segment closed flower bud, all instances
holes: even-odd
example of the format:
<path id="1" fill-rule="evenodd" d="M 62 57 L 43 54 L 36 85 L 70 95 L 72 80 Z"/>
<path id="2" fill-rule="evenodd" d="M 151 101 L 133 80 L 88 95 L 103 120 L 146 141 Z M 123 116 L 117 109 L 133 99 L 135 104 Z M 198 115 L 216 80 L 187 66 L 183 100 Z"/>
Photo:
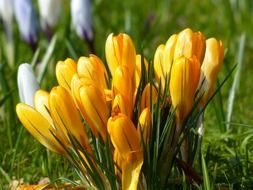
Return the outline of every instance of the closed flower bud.
<path id="1" fill-rule="evenodd" d="M 143 140 L 146 146 L 148 144 L 150 136 L 151 126 L 151 116 L 150 107 L 149 109 L 148 107 L 144 109 L 141 113 L 139 118 L 137 130 L 138 130 L 138 134 L 140 139 L 144 139 Z"/>
<path id="2" fill-rule="evenodd" d="M 75 75 L 72 80 L 72 86 L 71 84 L 73 97 L 74 97 L 79 109 L 81 112 L 84 118 L 87 122 L 92 131 L 92 132 L 97 138 L 99 133 L 102 137 L 105 142 L 107 134 L 106 129 L 107 122 L 109 115 L 109 110 L 107 106 L 106 99 L 104 92 L 93 84 L 88 80 L 83 79 L 85 78 L 80 78 L 76 75 Z"/>
<path id="3" fill-rule="evenodd" d="M 144 61 L 144 67 L 143 69 L 145 69 L 145 73 L 149 72 L 148 71 L 148 63 L 145 57 L 143 59 L 142 57 L 139 53 L 137 56 L 136 54 L 136 61 L 135 76 L 135 80 L 136 88 L 138 88 L 141 78 L 142 73 L 142 58 Z"/>
<path id="4" fill-rule="evenodd" d="M 104 90 L 105 89 L 107 88 L 106 79 L 107 75 L 106 70 L 103 63 L 98 57 L 94 55 L 90 55 L 90 57 L 80 57 L 77 63 L 77 72 L 80 77 L 86 78 L 94 82 L 94 85 L 99 88 Z"/>
<path id="5" fill-rule="evenodd" d="M 114 116 L 119 115 L 117 114 L 122 113 L 130 117 L 131 111 L 133 110 L 128 110 L 129 106 L 126 105 L 126 102 L 121 94 L 117 94 L 114 98 L 113 100 L 112 107 L 112 114 L 110 115 Z"/>
<path id="6" fill-rule="evenodd" d="M 22 103 L 18 103 L 16 107 L 16 110 L 18 117 L 25 128 L 43 145 L 50 150 L 60 154 L 64 154 L 64 150 L 63 148 L 56 139 L 55 136 L 59 137 L 58 136 L 55 130 L 50 124 L 47 119 L 46 119 L 38 112 L 33 108 L 28 105 Z"/>
<path id="7" fill-rule="evenodd" d="M 149 108 L 151 107 L 150 103 L 152 103 L 149 101 L 153 101 L 152 102 L 153 105 L 156 101 L 158 96 L 158 93 L 156 89 L 153 85 L 151 86 L 149 82 L 145 87 L 142 94 L 141 99 L 141 104 L 140 109 L 141 111 L 148 107 Z M 150 95 L 152 95 L 152 100 L 150 97 Z M 152 93 L 151 91 L 152 89 Z"/>
<path id="8" fill-rule="evenodd" d="M 127 68 L 122 66 L 119 66 L 115 71 L 114 76 L 112 82 L 112 89 L 114 98 L 117 94 L 121 94 L 121 95 L 123 98 L 127 107 L 128 113 L 130 112 L 131 114 L 129 115 L 132 115 L 133 108 L 133 104 L 134 92 L 135 88 L 132 85 L 132 81 L 130 75 L 130 74 Z"/>
<path id="9" fill-rule="evenodd" d="M 224 49 L 223 44 L 221 41 L 214 39 L 216 38 L 211 38 L 206 41 L 206 51 L 203 63 L 201 67 L 201 78 L 199 84 L 201 88 L 199 93 L 202 98 L 200 102 L 203 106 L 213 93 L 214 85 L 216 79 L 223 61 L 224 53 Z"/>
<path id="10" fill-rule="evenodd" d="M 26 63 L 19 65 L 18 71 L 17 78 L 20 101 L 29 105 L 33 107 L 34 105 L 34 98 L 35 92 L 39 89 L 39 85 L 37 81 L 33 71 L 31 65 L 27 63 Z"/>
<path id="11" fill-rule="evenodd" d="M 72 22 L 78 36 L 88 41 L 92 41 L 93 39 L 92 21 L 91 10 L 91 4 L 90 0 L 71 0 L 71 12 Z"/>
<path id="12" fill-rule="evenodd" d="M 76 110 L 75 104 L 71 96 L 68 92 L 67 90 L 60 86 L 56 87 L 54 87 L 51 91 L 49 97 L 49 106 L 52 118 L 56 124 L 58 129 L 65 133 L 67 132 L 66 136 L 68 136 L 68 133 L 72 134 L 79 142 L 82 146 L 90 150 L 90 148 L 88 138 L 84 127 L 81 121 L 81 119 L 77 109 Z"/>
<path id="13" fill-rule="evenodd" d="M 12 28 L 13 16 L 13 0 L 1 0 L 0 3 L 0 19 L 1 17 L 5 25 L 7 31 L 8 32 L 6 33 L 11 32 Z"/>
<path id="14" fill-rule="evenodd" d="M 35 48 L 38 38 L 38 22 L 33 5 L 31 0 L 14 0 L 15 16 L 18 24 L 19 30 L 24 40 L 34 48 Z"/>
<path id="15" fill-rule="evenodd" d="M 122 189 L 137 189 L 137 186 L 140 172 L 143 162 L 143 155 L 142 150 L 140 144 L 140 140 L 138 136 L 138 133 L 135 127 L 129 117 L 128 117 L 123 114 L 118 114 L 118 115 L 109 119 L 107 125 L 108 132 L 110 136 L 113 145 L 120 155 L 122 159 Z"/>
<path id="16" fill-rule="evenodd" d="M 56 77 L 59 84 L 59 85 L 63 87 L 70 92 L 71 92 L 71 82 L 73 75 L 77 73 L 77 66 L 75 61 L 69 58 L 68 58 L 64 61 L 58 61 L 56 67 Z"/>
<path id="17" fill-rule="evenodd" d="M 51 30 L 57 25 L 60 17 L 62 6 L 62 0 L 38 0 L 38 4 L 40 13 L 40 18 L 42 29 L 46 32 L 52 32 Z"/>
<path id="18" fill-rule="evenodd" d="M 131 39 L 127 34 L 121 33 L 119 35 L 115 36 L 112 34 L 109 35 L 106 41 L 105 48 L 106 59 L 112 76 L 114 76 L 115 71 L 118 66 L 125 66 L 129 71 L 132 80 L 133 78 L 134 80 L 135 64 L 136 54 L 134 45 Z"/>
<path id="19" fill-rule="evenodd" d="M 176 110 L 176 115 L 177 121 L 178 123 L 182 123 L 187 116 L 191 111 L 194 103 L 194 97 L 196 89 L 198 85 L 200 74 L 200 64 L 197 58 L 191 58 L 189 59 L 183 56 L 175 60 L 172 67 L 171 73 L 170 86 L 169 86 L 172 104 L 173 106 Z"/>
<path id="20" fill-rule="evenodd" d="M 194 56 L 198 59 L 200 63 L 202 63 L 205 50 L 205 38 L 202 33 L 198 32 L 193 32 L 191 29 L 187 28 L 179 33 L 178 35 L 177 42 L 175 48 L 174 56 L 174 60 L 181 56 L 185 56 L 186 58 L 190 58 Z"/>

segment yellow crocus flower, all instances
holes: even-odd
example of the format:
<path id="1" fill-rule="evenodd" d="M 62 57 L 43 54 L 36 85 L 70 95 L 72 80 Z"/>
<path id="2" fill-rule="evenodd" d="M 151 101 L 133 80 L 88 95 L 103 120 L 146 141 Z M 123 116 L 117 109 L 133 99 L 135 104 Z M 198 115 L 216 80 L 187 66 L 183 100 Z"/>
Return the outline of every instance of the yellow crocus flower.
<path id="1" fill-rule="evenodd" d="M 136 129 L 129 117 L 123 114 L 118 114 L 118 115 L 109 119 L 107 125 L 108 132 L 110 136 L 112 143 L 115 148 L 119 153 L 122 158 L 122 190 L 133 190 L 137 189 L 138 181 L 140 173 L 141 168 L 143 163 L 143 155 L 137 130 Z"/>
<path id="2" fill-rule="evenodd" d="M 171 73 L 171 77 L 169 86 L 172 104 L 176 110 L 175 114 L 176 112 L 177 123 L 182 123 L 192 109 L 194 101 L 194 97 L 196 89 L 198 85 L 200 74 L 200 64 L 197 58 L 195 57 L 189 59 L 183 56 L 175 60 L 172 67 Z"/>
<path id="3" fill-rule="evenodd" d="M 132 86 L 132 81 L 129 72 L 127 68 L 123 66 L 118 66 L 116 70 L 115 71 L 114 76 L 112 80 L 112 90 L 113 96 L 114 98 L 117 94 L 121 94 L 125 102 L 126 107 L 128 115 L 132 116 L 133 106 L 133 102 L 135 87 Z"/>
<path id="4" fill-rule="evenodd" d="M 63 87 L 70 92 L 71 92 L 70 85 L 71 87 L 71 82 L 73 75 L 77 73 L 77 67 L 76 62 L 72 59 L 68 58 L 64 61 L 58 61 L 56 65 L 56 77 L 59 84 L 59 85 Z"/>
<path id="5" fill-rule="evenodd" d="M 130 117 L 131 113 L 132 110 L 128 110 L 129 106 L 126 105 L 126 102 L 121 94 L 117 94 L 114 98 L 113 100 L 112 107 L 112 114 L 110 115 L 114 116 L 120 114 L 118 113 L 122 113 Z"/>
<path id="6" fill-rule="evenodd" d="M 141 111 L 148 107 L 150 108 L 151 107 L 150 103 L 150 99 L 151 91 L 152 89 L 152 103 L 153 105 L 156 101 L 158 96 L 158 93 L 156 89 L 152 84 L 151 86 L 149 82 L 145 87 L 142 93 L 141 100 L 140 111 Z"/>
<path id="7" fill-rule="evenodd" d="M 223 61 L 224 53 L 224 49 L 223 44 L 221 41 L 214 38 L 209 38 L 211 39 L 206 40 L 206 50 L 204 59 L 203 63 L 201 67 L 201 79 L 199 83 L 199 84 L 201 88 L 199 93 L 202 98 L 200 102 L 201 106 L 204 106 L 206 102 L 210 97 L 213 93 L 214 85 L 221 66 Z"/>
<path id="8" fill-rule="evenodd" d="M 142 57 L 139 53 L 137 56 L 136 54 L 136 63 L 135 74 L 135 78 L 136 90 L 138 87 L 140 82 L 142 71 L 141 72 L 142 66 L 141 67 L 142 63 Z M 144 56 L 143 60 L 144 59 L 145 72 L 147 73 L 148 69 L 148 62 Z"/>
<path id="9" fill-rule="evenodd" d="M 76 110 L 75 104 L 71 96 L 68 92 L 67 90 L 60 86 L 57 86 L 52 89 L 49 96 L 49 106 L 51 114 L 52 117 L 58 128 L 59 129 L 66 133 L 66 132 L 72 134 L 79 142 L 82 146 L 86 148 L 90 151 L 90 147 L 88 138 L 84 127 L 81 121 L 81 119 L 77 109 Z"/>
<path id="10" fill-rule="evenodd" d="M 89 57 L 80 57 L 77 63 L 77 72 L 79 76 L 84 78 L 88 78 L 93 81 L 95 85 L 99 88 L 103 89 L 107 88 L 106 79 L 107 75 L 106 70 L 102 61 L 96 56 L 91 54 Z"/>
<path id="11" fill-rule="evenodd" d="M 84 118 L 87 122 L 93 133 L 97 138 L 99 133 L 102 136 L 103 140 L 106 140 L 107 133 L 106 130 L 107 121 L 109 117 L 109 110 L 107 106 L 106 99 L 104 92 L 100 89 L 95 86 L 92 82 L 83 78 L 78 77 L 78 75 L 75 75 L 72 80 L 72 93 L 79 108 Z"/>
<path id="12" fill-rule="evenodd" d="M 109 35 L 106 41 L 105 48 L 105 53 L 107 62 L 112 75 L 113 77 L 116 69 L 119 65 L 124 66 L 129 70 L 130 75 L 133 80 L 134 76 L 135 66 L 136 53 L 134 45 L 131 38 L 127 34 L 123 33 L 121 33 L 116 36 L 112 34 Z"/>
<path id="13" fill-rule="evenodd" d="M 150 108 L 148 107 L 144 109 L 143 110 L 140 115 L 138 123 L 138 127 L 137 127 L 139 138 L 141 139 L 142 139 L 142 137 L 144 142 L 146 146 L 149 141 L 151 128 L 151 115 Z"/>
<path id="14" fill-rule="evenodd" d="M 47 119 L 45 118 L 37 111 L 32 107 L 23 103 L 19 103 L 16 107 L 16 112 L 18 116 L 18 117 L 25 128 L 43 145 L 47 148 L 52 151 L 60 154 L 64 154 L 65 152 L 63 148 L 56 139 L 55 136 L 60 140 L 62 140 L 55 129 L 51 126 Z"/>

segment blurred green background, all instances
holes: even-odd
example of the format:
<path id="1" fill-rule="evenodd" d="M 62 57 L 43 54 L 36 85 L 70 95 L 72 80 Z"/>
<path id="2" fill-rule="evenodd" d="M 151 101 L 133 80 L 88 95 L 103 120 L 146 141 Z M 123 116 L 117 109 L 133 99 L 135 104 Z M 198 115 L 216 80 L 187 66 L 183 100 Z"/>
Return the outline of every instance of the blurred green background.
<path id="1" fill-rule="evenodd" d="M 92 0 L 92 16 L 96 54 L 105 61 L 104 45 L 108 34 L 123 32 L 128 33 L 133 39 L 137 53 L 143 53 L 149 61 L 153 60 L 154 53 L 159 44 L 166 42 L 170 35 L 177 33 L 183 29 L 188 27 L 196 31 L 201 31 L 207 38 L 215 37 L 224 41 L 225 51 L 224 63 L 218 78 L 218 84 L 220 85 L 236 63 L 236 69 L 209 105 L 205 115 L 205 129 L 204 142 L 202 146 L 208 168 L 210 179 L 217 189 L 222 186 L 231 189 L 253 189 L 253 88 L 252 81 L 253 63 L 253 1 L 249 0 L 150 0 L 130 0 L 126 1 L 106 0 Z M 14 61 L 15 65 L 9 65 L 6 53 L 6 40 L 2 23 L 0 29 L 0 188 L 5 189 L 12 180 L 22 178 L 26 182 L 35 183 L 43 177 L 49 177 L 53 180 L 63 176 L 75 180 L 75 175 L 67 162 L 58 156 L 49 152 L 36 141 L 19 123 L 15 113 L 15 104 L 19 102 L 16 81 L 16 73 L 19 64 L 25 62 L 32 63 L 35 53 L 20 37 L 15 23 L 14 26 L 14 42 L 15 52 Z M 55 31 L 57 38 L 53 52 L 46 63 L 46 70 L 42 80 L 41 87 L 48 90 L 56 84 L 54 68 L 58 60 L 63 60 L 69 57 L 76 59 L 81 56 L 86 56 L 90 53 L 86 42 L 78 37 L 71 27 L 69 1 L 65 0 L 63 12 L 58 26 Z M 37 65 L 42 61 L 49 45 L 45 35 L 41 31 L 38 47 Z M 33 2 L 38 11 L 37 1 Z M 227 116 L 231 112 L 231 117 Z"/>

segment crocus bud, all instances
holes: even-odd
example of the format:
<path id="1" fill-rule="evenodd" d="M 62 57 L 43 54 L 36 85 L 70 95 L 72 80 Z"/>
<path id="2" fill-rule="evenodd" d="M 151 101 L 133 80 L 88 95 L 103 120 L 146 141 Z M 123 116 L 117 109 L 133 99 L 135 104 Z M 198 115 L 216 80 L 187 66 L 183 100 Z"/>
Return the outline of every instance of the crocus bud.
<path id="1" fill-rule="evenodd" d="M 110 135 L 111 140 L 113 145 L 118 152 L 122 158 L 122 189 L 137 189 L 138 181 L 140 172 L 143 162 L 143 155 L 142 150 L 140 144 L 140 140 L 138 136 L 138 133 L 130 118 L 123 114 L 118 114 L 118 115 L 109 119 L 107 125 L 108 132 Z"/>
<path id="2" fill-rule="evenodd" d="M 15 16 L 17 21 L 19 30 L 23 38 L 27 43 L 31 45 L 32 48 L 35 48 L 37 43 L 38 37 L 38 23 L 34 8 L 31 0 L 15 0 L 14 3 L 15 12 Z"/>
<path id="3" fill-rule="evenodd" d="M 203 63 L 201 67 L 201 78 L 199 83 L 200 89 L 200 96 L 202 96 L 202 98 L 200 102 L 201 106 L 203 106 L 213 93 L 214 84 L 218 74 L 223 61 L 224 54 L 224 50 L 223 43 L 220 41 L 215 39 L 215 38 L 211 38 L 206 41 L 206 50 L 204 59 Z"/>
<path id="4" fill-rule="evenodd" d="M 24 63 L 19 66 L 18 71 L 17 77 L 18 81 L 19 99 L 20 97 L 21 102 L 25 103 L 33 107 L 34 105 L 34 98 L 35 92 L 39 89 L 39 85 L 37 81 L 33 71 L 31 65 L 27 63 Z"/>
<path id="5" fill-rule="evenodd" d="M 71 82 L 73 75 L 77 73 L 77 66 L 75 61 L 69 58 L 68 58 L 64 61 L 58 61 L 56 67 L 56 77 L 59 84 L 60 85 L 70 92 L 71 92 L 70 85 L 71 87 Z"/>
<path id="6" fill-rule="evenodd" d="M 143 143 L 144 142 L 146 146 L 149 141 L 151 128 L 151 116 L 150 107 L 149 109 L 148 107 L 144 109 L 141 113 L 139 118 L 137 130 L 138 130 L 138 134 L 140 139 L 143 139 Z"/>
<path id="7" fill-rule="evenodd" d="M 181 56 L 185 56 L 186 58 L 190 58 L 194 56 L 198 59 L 200 63 L 202 63 L 205 51 L 205 39 L 204 35 L 200 32 L 193 32 L 191 29 L 187 28 L 179 33 L 177 39 L 176 46 L 175 44 L 174 60 Z"/>
<path id="8" fill-rule="evenodd" d="M 64 132 L 66 131 L 74 136 L 79 142 L 83 147 L 90 149 L 88 138 L 86 133 L 85 128 L 82 123 L 80 116 L 77 109 L 76 110 L 75 104 L 71 96 L 68 92 L 67 90 L 60 86 L 57 86 L 52 89 L 49 96 L 49 106 L 51 115 L 58 128 L 59 129 Z"/>
<path id="9" fill-rule="evenodd" d="M 62 7 L 62 0 L 38 0 L 39 9 L 40 13 L 40 17 L 41 25 L 42 29 L 51 37 L 52 34 L 51 33 L 53 28 L 57 25 L 59 20 Z"/>
<path id="10" fill-rule="evenodd" d="M 178 123 L 182 123 L 187 116 L 191 111 L 193 106 L 195 92 L 198 85 L 200 74 L 200 64 L 197 58 L 195 57 L 189 59 L 183 56 L 175 60 L 172 67 L 171 74 L 170 84 L 169 86 L 172 104 L 173 106 L 176 110 L 175 114 L 176 114 L 177 121 Z"/>
<path id="11" fill-rule="evenodd" d="M 107 88 L 106 80 L 107 74 L 106 70 L 102 61 L 96 56 L 91 54 L 90 57 L 80 57 L 77 63 L 77 72 L 80 77 L 86 78 L 94 82 L 94 85 L 99 88 L 103 90 Z"/>
<path id="12" fill-rule="evenodd" d="M 72 22 L 78 36 L 90 42 L 91 41 L 93 40 L 92 19 L 91 21 L 91 4 L 90 0 L 71 0 L 71 12 Z"/>
<path id="13" fill-rule="evenodd" d="M 131 79 L 130 74 L 127 68 L 119 65 L 115 71 L 114 76 L 112 82 L 112 89 L 114 98 L 117 94 L 121 94 L 122 98 L 123 97 L 125 104 L 127 107 L 127 113 L 132 113 L 133 109 L 133 102 L 134 92 L 135 88 L 133 88 Z"/>
<path id="14" fill-rule="evenodd" d="M 74 97 L 79 109 L 81 112 L 84 118 L 87 122 L 92 131 L 92 132 L 97 138 L 99 133 L 102 137 L 105 142 L 107 134 L 106 130 L 106 126 L 109 115 L 109 110 L 106 103 L 106 98 L 104 92 L 88 80 L 88 81 L 83 78 L 79 78 L 78 75 L 74 75 L 71 86 L 72 90 L 73 97 Z"/>
<path id="15" fill-rule="evenodd" d="M 149 108 L 151 107 L 150 103 L 152 103 L 149 101 L 153 101 L 152 102 L 153 105 L 156 101 L 158 96 L 158 93 L 156 89 L 153 85 L 151 86 L 149 82 L 145 87 L 142 93 L 141 99 L 141 103 L 140 108 L 141 111 L 148 107 Z M 150 97 L 152 94 L 152 100 Z M 151 91 L 152 89 L 152 93 Z"/>
<path id="16" fill-rule="evenodd" d="M 32 135 L 43 145 L 50 150 L 60 154 L 62 154 L 65 152 L 63 148 L 56 139 L 55 136 L 60 139 L 55 130 L 45 118 L 38 112 L 33 108 L 23 103 L 19 103 L 16 107 L 16 110 L 18 117 L 23 125 L 30 133 Z"/>
<path id="17" fill-rule="evenodd" d="M 148 62 L 145 57 L 143 59 L 142 57 L 139 53 L 137 56 L 136 54 L 136 61 L 135 76 L 135 80 L 136 88 L 138 88 L 142 74 L 142 58 L 144 62 L 144 64 L 145 73 L 149 72 L 148 71 Z"/>
<path id="18" fill-rule="evenodd" d="M 161 45 L 160 44 L 156 50 L 154 57 L 154 66 L 155 76 L 158 83 L 161 81 L 161 85 L 163 86 L 164 89 L 165 81 L 166 74 L 164 70 L 166 67 L 166 65 L 164 63 L 164 52 L 165 46 L 166 45 L 162 44 Z"/>
<path id="19" fill-rule="evenodd" d="M 125 66 L 128 70 L 130 74 L 131 78 L 131 80 L 134 80 L 135 63 L 136 55 L 135 48 L 133 43 L 131 39 L 127 34 L 121 33 L 119 35 L 115 36 L 112 34 L 109 35 L 106 41 L 105 48 L 106 59 L 112 76 L 114 76 L 115 71 L 118 66 Z"/>

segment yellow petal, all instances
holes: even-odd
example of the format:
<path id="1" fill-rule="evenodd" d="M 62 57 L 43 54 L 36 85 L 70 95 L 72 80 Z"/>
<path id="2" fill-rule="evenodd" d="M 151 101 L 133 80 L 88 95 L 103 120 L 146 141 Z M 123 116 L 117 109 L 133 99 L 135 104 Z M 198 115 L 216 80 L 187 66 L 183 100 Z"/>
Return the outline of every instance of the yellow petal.
<path id="1" fill-rule="evenodd" d="M 71 81 L 73 76 L 77 71 L 77 67 L 75 61 L 69 58 L 68 58 L 64 61 L 58 61 L 57 65 L 56 66 L 56 74 L 57 80 L 59 84 L 60 85 L 70 92 L 71 92 L 70 85 L 71 87 Z"/>
<path id="2" fill-rule="evenodd" d="M 153 85 L 151 87 L 149 82 L 145 87 L 142 93 L 141 100 L 141 104 L 140 109 L 141 111 L 148 107 L 149 108 L 151 107 L 150 103 L 150 99 L 152 102 L 153 105 L 156 101 L 158 96 L 158 93 L 156 89 Z M 151 92 L 152 94 L 152 98 L 151 100 L 150 98 Z M 152 89 L 152 92 L 151 91 Z"/>
<path id="3" fill-rule="evenodd" d="M 138 130 L 138 134 L 140 139 L 143 138 L 145 144 L 147 145 L 147 144 L 149 140 L 151 128 L 151 113 L 149 108 L 148 107 L 146 108 L 142 111 L 140 116 L 139 119 L 137 130 Z"/>
<path id="4" fill-rule="evenodd" d="M 127 69 L 127 68 L 120 66 L 115 70 L 115 73 L 112 82 L 112 90 L 114 98 L 117 94 L 121 94 L 121 95 L 126 103 L 125 104 L 127 107 L 128 112 L 126 113 L 130 113 L 131 116 L 132 114 L 133 108 L 133 104 L 134 92 L 135 88 L 132 85 L 132 83 L 130 75 Z"/>
<path id="5" fill-rule="evenodd" d="M 110 115 L 114 116 L 120 114 L 118 113 L 122 113 L 130 117 L 131 111 L 132 110 L 128 110 L 128 108 L 126 104 L 126 102 L 121 94 L 117 94 L 114 99 L 112 105 L 112 114 Z"/>
<path id="6" fill-rule="evenodd" d="M 201 67 L 201 73 L 202 71 L 201 79 L 199 83 L 200 86 L 201 84 L 200 95 L 203 96 L 201 102 L 202 106 L 204 106 L 204 105 L 213 92 L 215 81 L 219 72 L 221 66 L 223 61 L 224 53 L 224 48 L 222 42 L 213 38 L 211 38 L 206 41 L 206 51 L 203 63 Z"/>
<path id="7" fill-rule="evenodd" d="M 56 132 L 54 129 L 46 119 L 38 112 L 33 108 L 25 104 L 21 103 L 18 103 L 16 107 L 16 111 L 19 118 L 24 127 L 43 145 L 50 150 L 60 154 L 64 153 L 64 150 L 52 134 L 53 133 L 57 136 L 55 133 Z"/>
<path id="8" fill-rule="evenodd" d="M 121 33 L 119 35 L 115 36 L 112 34 L 109 35 L 106 41 L 105 49 L 106 57 L 107 62 L 112 76 L 114 75 L 116 69 L 119 65 L 124 66 L 128 69 L 130 74 L 133 80 L 134 75 L 135 65 L 135 59 L 136 55 L 135 48 L 131 39 L 127 34 Z"/>
<path id="9" fill-rule="evenodd" d="M 37 91 L 36 92 L 34 98 L 35 105 L 35 109 L 45 118 L 46 118 L 51 125 L 52 126 L 54 126 L 53 121 L 50 114 L 49 107 L 48 99 L 49 97 L 49 93 L 43 90 L 39 90 Z"/>
<path id="10" fill-rule="evenodd" d="M 87 78 L 94 82 L 95 86 L 96 86 L 99 88 L 103 89 L 107 88 L 106 79 L 107 75 L 106 70 L 103 63 L 98 57 L 94 55 L 90 55 L 90 57 L 80 57 L 77 64 L 77 71 L 79 76 L 82 77 Z"/>
<path id="11" fill-rule="evenodd" d="M 83 146 L 89 150 L 90 150 L 89 141 L 86 133 L 85 128 L 82 123 L 81 120 L 80 116 L 75 106 L 75 104 L 71 96 L 67 91 L 67 90 L 60 86 L 56 87 L 54 87 L 51 91 L 49 97 L 49 103 L 51 114 L 53 119 L 57 125 L 58 128 L 68 137 L 67 133 L 71 133 L 80 143 Z"/>
<path id="12" fill-rule="evenodd" d="M 140 174 L 143 163 L 143 159 L 142 152 L 129 153 L 127 161 L 123 161 L 122 168 L 122 190 L 137 190 L 139 179 Z"/>
<path id="13" fill-rule="evenodd" d="M 173 107 L 177 109 L 176 110 L 177 122 L 183 122 L 183 121 L 187 116 L 192 109 L 192 108 L 194 101 L 194 96 L 196 89 L 198 85 L 200 73 L 200 65 L 199 61 L 195 58 L 187 59 L 188 58 L 182 56 L 175 60 L 175 61 L 172 67 L 171 74 L 170 84 L 169 89 L 170 87 L 170 93 Z"/>
<path id="14" fill-rule="evenodd" d="M 166 65 L 162 62 L 164 62 L 164 52 L 165 46 L 166 45 L 163 44 L 159 45 L 155 53 L 154 58 L 154 66 L 155 76 L 158 83 L 159 83 L 161 79 L 161 83 L 164 87 L 165 82 L 165 78 L 166 74 L 164 68 L 165 70 L 164 65 Z"/>
<path id="15" fill-rule="evenodd" d="M 137 55 L 136 56 L 136 63 L 135 76 L 135 80 L 136 88 L 138 88 L 141 77 L 142 71 L 141 72 L 142 66 L 141 67 L 142 63 L 142 58 L 140 54 L 139 54 Z M 145 71 L 147 74 L 148 68 L 148 63 L 145 57 L 144 56 L 144 61 Z"/>
<path id="16" fill-rule="evenodd" d="M 141 149 L 139 138 L 137 131 L 130 118 L 125 115 L 120 113 L 114 117 L 110 117 L 107 124 L 107 129 L 110 135 L 111 140 L 114 146 L 119 152 L 123 159 L 127 159 L 129 155 L 129 153 L 134 152 L 142 150 Z"/>

